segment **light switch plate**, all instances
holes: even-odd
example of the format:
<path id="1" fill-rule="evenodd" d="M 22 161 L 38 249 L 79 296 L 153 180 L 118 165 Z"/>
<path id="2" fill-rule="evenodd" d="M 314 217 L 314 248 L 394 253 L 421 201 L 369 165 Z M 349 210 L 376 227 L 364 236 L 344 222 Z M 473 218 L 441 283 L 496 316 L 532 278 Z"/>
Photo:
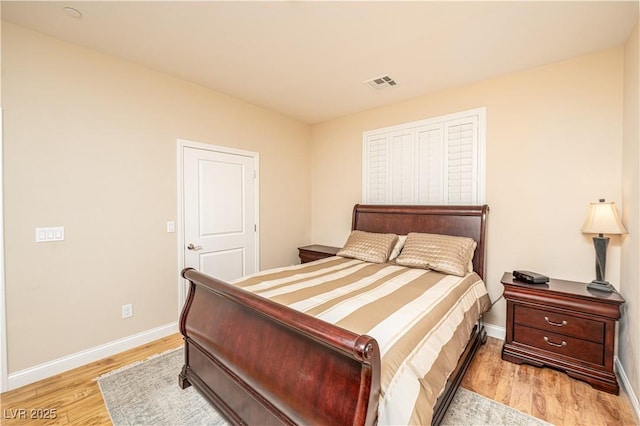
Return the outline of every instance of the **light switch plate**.
<path id="1" fill-rule="evenodd" d="M 35 241 L 38 242 L 64 241 L 64 227 L 59 226 L 57 227 L 41 227 L 35 228 Z"/>

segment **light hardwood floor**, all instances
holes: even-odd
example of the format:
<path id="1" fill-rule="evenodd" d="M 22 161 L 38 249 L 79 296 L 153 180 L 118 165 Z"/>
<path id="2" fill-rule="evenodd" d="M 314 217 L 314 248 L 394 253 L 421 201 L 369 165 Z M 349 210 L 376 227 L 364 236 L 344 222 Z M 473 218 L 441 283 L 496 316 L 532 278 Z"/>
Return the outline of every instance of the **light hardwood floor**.
<path id="1" fill-rule="evenodd" d="M 501 359 L 502 340 L 488 338 L 487 343 L 479 349 L 462 383 L 462 387 L 541 419 L 559 426 L 575 426 L 636 425 L 633 413 L 628 398 L 622 394 L 618 396 L 596 390 L 584 382 L 569 378 L 566 374 L 549 368 L 539 368 L 528 365 L 517 365 Z"/>
<path id="2" fill-rule="evenodd" d="M 94 379 L 108 372 L 173 348 L 179 347 L 182 343 L 182 335 L 176 334 L 98 361 L 29 385 L 0 394 L 0 424 L 5 425 L 94 425 L 111 424 L 110 418 L 104 404 L 102 396 L 97 383 Z M 26 410 L 26 414 L 29 418 L 32 410 L 56 409 L 56 418 L 48 420 L 44 419 L 38 420 L 30 419 L 10 418 L 19 416 L 21 408 Z M 176 373 L 176 386 L 178 381 Z"/>
<path id="3" fill-rule="evenodd" d="M 488 337 L 487 343 L 480 348 L 463 382 L 463 387 L 557 425 L 634 425 L 634 417 L 626 397 L 612 395 L 595 390 L 585 383 L 574 380 L 562 373 L 549 369 L 509 363 L 501 360 L 500 354 L 502 341 Z M 46 424 L 73 425 L 111 424 L 95 378 L 110 371 L 182 345 L 181 336 L 177 334 L 151 343 L 12 391 L 0 395 L 1 425 Z M 51 420 L 11 419 L 12 414 L 18 413 L 21 408 L 29 414 L 31 409 L 56 409 L 56 418 Z"/>

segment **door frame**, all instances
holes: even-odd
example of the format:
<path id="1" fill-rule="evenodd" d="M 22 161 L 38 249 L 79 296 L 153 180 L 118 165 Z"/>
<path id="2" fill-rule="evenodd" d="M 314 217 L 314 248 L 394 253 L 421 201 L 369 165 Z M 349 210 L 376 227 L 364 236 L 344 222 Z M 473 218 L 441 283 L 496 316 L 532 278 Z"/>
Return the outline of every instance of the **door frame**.
<path id="1" fill-rule="evenodd" d="M 185 245 L 184 218 L 184 192 L 183 188 L 184 180 L 184 152 L 186 148 L 190 148 L 241 156 L 249 157 L 253 159 L 255 170 L 254 189 L 255 216 L 256 232 L 254 232 L 255 244 L 256 251 L 255 256 L 255 271 L 259 271 L 260 260 L 259 237 L 259 219 L 260 215 L 259 202 L 259 154 L 255 152 L 244 150 L 181 139 L 177 139 L 177 223 L 176 225 L 177 237 L 178 270 L 180 273 L 185 266 L 185 259 L 184 255 Z M 186 280 L 178 274 L 178 314 L 180 314 L 187 297 L 186 284 Z"/>
<path id="2" fill-rule="evenodd" d="M 0 392 L 4 392 L 8 390 L 8 365 L 7 358 L 8 354 L 7 337 L 7 331 L 6 300 L 4 252 L 4 204 L 3 181 L 3 113 L 2 108 L 0 108 Z"/>

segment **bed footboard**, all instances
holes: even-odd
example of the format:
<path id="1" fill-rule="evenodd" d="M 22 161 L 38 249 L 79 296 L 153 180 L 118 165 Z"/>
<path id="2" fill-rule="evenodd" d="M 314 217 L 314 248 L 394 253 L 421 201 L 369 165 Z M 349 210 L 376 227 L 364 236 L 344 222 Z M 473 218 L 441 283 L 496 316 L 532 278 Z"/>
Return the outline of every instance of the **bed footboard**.
<path id="1" fill-rule="evenodd" d="M 370 425 L 376 422 L 378 401 L 380 390 L 380 352 L 376 341 L 369 336 L 356 334 L 293 310 L 203 274 L 191 268 L 182 271 L 182 276 L 190 281 L 190 291 L 181 315 L 180 329 L 185 341 L 185 363 L 178 379 L 182 388 L 192 385 L 198 389 L 226 419 L 235 424 L 317 424 Z"/>

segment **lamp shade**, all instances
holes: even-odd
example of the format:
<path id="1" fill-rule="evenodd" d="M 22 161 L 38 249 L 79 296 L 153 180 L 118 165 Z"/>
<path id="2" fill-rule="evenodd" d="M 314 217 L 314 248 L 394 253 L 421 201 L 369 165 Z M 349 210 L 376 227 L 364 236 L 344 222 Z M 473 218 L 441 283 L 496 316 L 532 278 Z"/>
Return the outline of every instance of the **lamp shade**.
<path id="1" fill-rule="evenodd" d="M 622 223 L 619 216 L 614 202 L 606 202 L 602 199 L 600 202 L 594 203 L 590 203 L 590 206 L 587 217 L 581 229 L 582 233 L 599 234 L 626 234 L 627 232 Z"/>

